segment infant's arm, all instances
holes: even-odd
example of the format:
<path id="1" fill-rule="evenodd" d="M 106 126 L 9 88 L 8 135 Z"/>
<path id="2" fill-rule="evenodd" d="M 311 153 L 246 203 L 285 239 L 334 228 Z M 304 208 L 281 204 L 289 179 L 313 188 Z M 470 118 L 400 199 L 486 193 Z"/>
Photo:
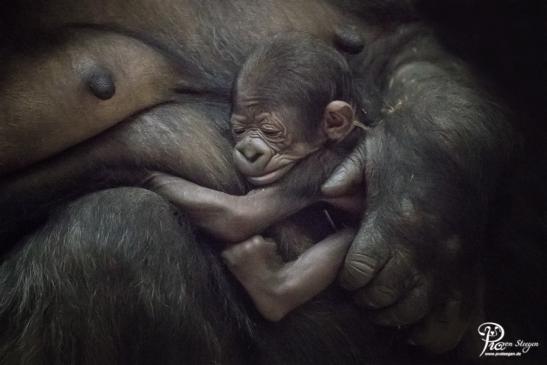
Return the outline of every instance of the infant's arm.
<path id="1" fill-rule="evenodd" d="M 201 186 L 184 179 L 163 173 L 153 173 L 146 181 L 144 185 L 151 190 L 166 198 L 187 214 L 193 223 L 216 237 L 229 242 L 240 242 L 264 230 L 273 224 L 299 211 L 314 202 L 311 198 L 289 196 L 276 186 L 272 186 L 252 191 L 242 196 L 231 195 Z"/>
<path id="2" fill-rule="evenodd" d="M 307 250 L 293 262 L 283 263 L 277 252 L 277 248 L 275 242 L 256 236 L 246 241 L 226 249 L 222 254 L 227 266 L 245 288 L 251 297 L 258 311 L 267 319 L 271 321 L 278 321 L 291 311 L 300 305 L 310 300 L 326 288 L 334 281 L 355 234 L 353 230 L 345 229 L 329 236 Z"/>

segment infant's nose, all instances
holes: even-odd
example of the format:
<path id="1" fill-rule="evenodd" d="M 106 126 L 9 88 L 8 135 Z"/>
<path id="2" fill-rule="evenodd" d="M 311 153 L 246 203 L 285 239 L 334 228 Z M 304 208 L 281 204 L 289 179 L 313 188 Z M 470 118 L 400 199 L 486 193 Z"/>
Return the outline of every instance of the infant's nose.
<path id="1" fill-rule="evenodd" d="M 271 154 L 270 149 L 266 143 L 259 138 L 246 138 L 238 143 L 235 147 L 235 153 L 234 155 L 236 164 L 244 174 L 251 175 L 259 174 L 261 171 L 267 164 Z"/>
<path id="2" fill-rule="evenodd" d="M 264 152 L 249 144 L 244 145 L 237 148 L 240 153 L 245 157 L 248 162 L 252 163 L 259 159 L 264 153 Z"/>

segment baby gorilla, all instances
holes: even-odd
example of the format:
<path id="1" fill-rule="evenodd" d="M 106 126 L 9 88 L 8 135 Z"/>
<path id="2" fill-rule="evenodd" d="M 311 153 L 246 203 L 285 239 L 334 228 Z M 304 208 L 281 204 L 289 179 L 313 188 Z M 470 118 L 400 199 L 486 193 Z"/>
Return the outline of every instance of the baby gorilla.
<path id="1" fill-rule="evenodd" d="M 354 95 L 350 68 L 343 56 L 323 42 L 303 35 L 285 35 L 277 37 L 270 43 L 257 49 L 245 62 L 237 78 L 234 89 L 234 106 L 231 120 L 235 146 L 233 153 L 236 167 L 252 185 L 266 188 L 253 190 L 244 196 L 233 196 L 184 181 L 171 185 L 169 179 L 155 186 L 155 190 L 166 195 L 187 213 L 197 225 L 219 238 L 232 242 L 245 241 L 227 248 L 222 255 L 228 267 L 248 292 L 260 313 L 268 320 L 277 321 L 293 309 L 311 299 L 333 282 L 354 235 L 351 229 L 345 228 L 325 238 L 308 249 L 294 261 L 285 264 L 277 253 L 277 245 L 273 241 L 257 236 L 247 239 L 285 218 L 314 203 L 326 200 L 321 197 L 320 186 L 356 144 L 361 124 L 357 122 L 358 100 Z M 328 203 L 355 215 L 361 212 L 360 199 L 348 198 Z"/>

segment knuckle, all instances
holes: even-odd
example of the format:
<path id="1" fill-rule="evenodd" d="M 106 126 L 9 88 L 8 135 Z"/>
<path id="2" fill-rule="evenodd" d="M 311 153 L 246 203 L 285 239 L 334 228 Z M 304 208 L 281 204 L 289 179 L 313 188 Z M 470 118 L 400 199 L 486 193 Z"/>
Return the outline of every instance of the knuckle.
<path id="1" fill-rule="evenodd" d="M 264 239 L 260 236 L 257 235 L 257 236 L 252 237 L 248 242 L 248 244 L 249 246 L 258 245 L 262 244 L 264 241 Z"/>
<path id="2" fill-rule="evenodd" d="M 233 251 L 231 250 L 226 250 L 221 253 L 221 256 L 223 260 L 226 264 L 230 265 L 234 264 L 236 260 L 235 259 L 236 256 L 235 256 Z"/>
<path id="3" fill-rule="evenodd" d="M 374 258 L 368 255 L 360 253 L 351 253 L 346 258 L 344 268 L 343 284 L 350 288 L 356 288 L 365 285 L 374 275 L 378 268 L 378 261 Z"/>
<path id="4" fill-rule="evenodd" d="M 368 292 L 365 298 L 365 302 L 369 307 L 377 308 L 386 307 L 395 303 L 399 297 L 399 293 L 395 288 L 391 288 L 386 286 L 379 285 L 371 288 Z"/>
<path id="5" fill-rule="evenodd" d="M 425 215 L 416 207 L 415 203 L 411 199 L 407 197 L 403 197 L 400 202 L 399 211 L 400 216 L 402 222 L 411 227 L 416 225 L 423 224 Z"/>
<path id="6" fill-rule="evenodd" d="M 234 259 L 244 255 L 248 250 L 248 242 L 243 242 L 234 245 L 230 248 L 223 252 L 227 252 L 230 256 L 230 257 Z"/>
<path id="7" fill-rule="evenodd" d="M 246 252 L 252 249 L 253 245 L 253 241 L 249 240 L 239 245 L 239 249 L 240 253 Z"/>

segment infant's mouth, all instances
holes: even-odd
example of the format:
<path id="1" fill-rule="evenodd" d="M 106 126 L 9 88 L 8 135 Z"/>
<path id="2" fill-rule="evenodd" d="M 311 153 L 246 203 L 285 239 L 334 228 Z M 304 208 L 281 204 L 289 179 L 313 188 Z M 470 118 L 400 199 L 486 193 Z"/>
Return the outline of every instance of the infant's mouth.
<path id="1" fill-rule="evenodd" d="M 247 180 L 252 184 L 256 186 L 262 186 L 271 184 L 281 178 L 292 168 L 293 164 L 288 164 L 275 170 L 260 176 L 246 176 Z"/>

